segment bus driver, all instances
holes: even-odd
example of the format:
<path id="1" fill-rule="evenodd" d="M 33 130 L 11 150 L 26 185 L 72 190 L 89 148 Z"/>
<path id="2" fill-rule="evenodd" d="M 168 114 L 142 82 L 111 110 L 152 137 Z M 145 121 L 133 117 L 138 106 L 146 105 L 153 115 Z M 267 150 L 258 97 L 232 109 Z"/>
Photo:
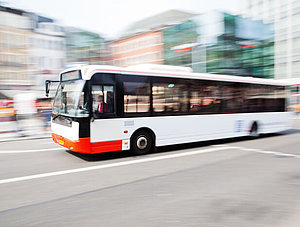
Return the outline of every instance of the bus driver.
<path id="1" fill-rule="evenodd" d="M 94 101 L 93 108 L 93 112 L 99 113 L 103 113 L 103 102 L 102 98 L 104 98 L 100 95 L 98 95 L 95 102 Z"/>

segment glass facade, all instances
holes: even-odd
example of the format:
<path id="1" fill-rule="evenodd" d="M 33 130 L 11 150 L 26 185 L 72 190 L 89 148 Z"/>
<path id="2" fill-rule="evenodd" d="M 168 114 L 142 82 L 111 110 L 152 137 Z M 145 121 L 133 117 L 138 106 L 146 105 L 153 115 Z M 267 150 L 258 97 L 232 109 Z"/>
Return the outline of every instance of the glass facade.
<path id="1" fill-rule="evenodd" d="M 184 44 L 193 43 L 197 42 L 199 35 L 197 31 L 197 25 L 194 21 L 190 20 L 189 20 L 185 22 L 174 26 L 169 27 L 163 30 L 164 53 L 164 64 L 170 65 L 174 65 L 187 66 L 191 64 L 192 60 L 192 52 L 190 51 L 183 51 L 177 50 L 179 51 L 173 50 L 178 46 Z"/>
<path id="2" fill-rule="evenodd" d="M 243 76 L 250 76 L 264 78 L 274 78 L 274 45 L 272 24 L 264 24 L 260 21 L 255 21 L 224 13 L 224 32 L 217 37 L 217 42 L 206 45 L 206 71 L 210 73 L 216 73 Z"/>
<path id="3" fill-rule="evenodd" d="M 194 72 L 203 72 L 243 76 L 249 76 L 261 78 L 274 78 L 274 31 L 273 24 L 265 24 L 261 21 L 256 21 L 225 13 L 217 12 L 211 12 L 206 14 L 194 17 L 183 23 L 163 29 L 164 57 L 164 64 L 170 65 L 185 66 L 193 68 Z M 194 44 L 193 48 L 179 49 L 180 46 Z"/>
<path id="4" fill-rule="evenodd" d="M 102 62 L 102 55 L 101 50 L 103 50 L 104 45 L 105 41 L 102 37 L 95 33 L 90 32 L 74 28 L 66 28 L 66 48 L 67 62 L 86 62 L 92 64 L 101 64 Z"/>

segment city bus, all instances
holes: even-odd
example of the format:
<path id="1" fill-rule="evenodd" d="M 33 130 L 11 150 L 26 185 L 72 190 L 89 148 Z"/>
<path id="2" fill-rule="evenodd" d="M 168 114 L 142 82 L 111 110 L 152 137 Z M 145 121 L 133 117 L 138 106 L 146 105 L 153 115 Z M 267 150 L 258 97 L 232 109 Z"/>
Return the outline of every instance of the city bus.
<path id="1" fill-rule="evenodd" d="M 213 74 L 195 73 L 189 68 L 174 66 L 152 65 L 142 65 L 126 67 L 104 66 L 89 65 L 68 69 L 60 73 L 59 83 L 53 103 L 53 109 L 51 123 L 53 141 L 58 144 L 74 152 L 91 154 L 107 152 L 131 150 L 136 155 L 145 154 L 154 151 L 156 147 L 194 142 L 246 136 L 256 137 L 264 133 L 275 133 L 288 129 L 290 125 L 290 113 L 286 111 L 286 89 L 285 84 L 276 80 Z M 46 92 L 49 92 L 49 85 L 50 81 L 46 81 Z"/>

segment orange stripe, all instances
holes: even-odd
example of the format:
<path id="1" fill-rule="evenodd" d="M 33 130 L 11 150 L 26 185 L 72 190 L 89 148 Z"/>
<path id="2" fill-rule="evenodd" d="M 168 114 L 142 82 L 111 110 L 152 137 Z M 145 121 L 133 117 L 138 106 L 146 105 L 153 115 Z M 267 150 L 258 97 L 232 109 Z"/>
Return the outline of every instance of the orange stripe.
<path id="1" fill-rule="evenodd" d="M 52 133 L 52 137 L 54 142 L 66 148 L 75 152 L 82 153 L 91 154 L 108 152 L 115 151 L 121 151 L 122 149 L 122 140 L 115 141 L 101 142 L 92 143 L 90 142 L 90 138 L 79 138 L 79 140 L 74 141 L 66 138 L 62 136 Z"/>
<path id="2" fill-rule="evenodd" d="M 119 140 L 117 141 L 99 142 L 95 143 L 91 143 L 91 145 L 93 153 L 98 153 L 114 151 L 118 151 L 122 150 L 122 140 Z"/>
<path id="3" fill-rule="evenodd" d="M 84 153 L 91 153 L 91 149 L 90 138 L 78 138 L 80 139 L 75 141 L 71 140 L 70 140 L 62 136 L 52 133 L 52 138 L 54 142 L 64 147 L 75 152 Z"/>
<path id="4" fill-rule="evenodd" d="M 194 45 L 193 47 L 188 47 L 174 50 L 176 51 L 174 52 L 182 52 L 190 50 L 196 47 Z"/>

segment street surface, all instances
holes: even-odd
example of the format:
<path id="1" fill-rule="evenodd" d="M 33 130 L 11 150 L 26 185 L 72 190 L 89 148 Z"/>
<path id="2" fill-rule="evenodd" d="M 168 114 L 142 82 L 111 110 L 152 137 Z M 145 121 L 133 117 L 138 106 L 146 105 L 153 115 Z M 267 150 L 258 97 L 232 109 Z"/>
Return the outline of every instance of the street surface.
<path id="1" fill-rule="evenodd" d="M 75 154 L 53 143 L 50 138 L 4 142 L 0 142 L 0 226 L 139 226 L 179 226 L 200 226 L 209 227 L 224 226 L 251 227 L 270 226 L 275 227 L 300 226 L 300 119 L 294 120 L 293 129 L 277 134 L 268 135 L 255 139 L 242 138 L 159 148 L 158 153 L 142 156 L 133 156 L 125 152 L 118 152 L 92 156 Z"/>

